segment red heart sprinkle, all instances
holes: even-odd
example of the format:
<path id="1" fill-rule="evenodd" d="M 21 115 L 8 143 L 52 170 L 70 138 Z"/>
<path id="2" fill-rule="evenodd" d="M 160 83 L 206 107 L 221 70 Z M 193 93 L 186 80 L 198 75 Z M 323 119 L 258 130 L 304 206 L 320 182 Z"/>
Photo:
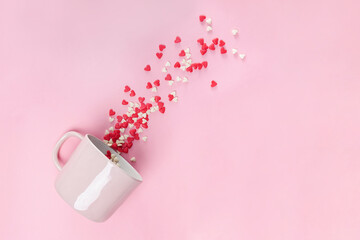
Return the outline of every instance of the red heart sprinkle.
<path id="1" fill-rule="evenodd" d="M 161 97 L 159 96 L 155 96 L 154 100 L 156 100 L 154 101 L 158 103 L 161 99 Z"/>
<path id="2" fill-rule="evenodd" d="M 140 128 L 140 124 L 141 123 L 137 122 L 133 125 L 137 128 L 135 129 L 139 129 Z"/>
<path id="3" fill-rule="evenodd" d="M 112 109 L 110 109 L 109 112 L 109 116 L 111 116 L 115 115 L 115 111 Z"/>
<path id="4" fill-rule="evenodd" d="M 202 64 L 204 67 L 205 68 L 207 68 L 208 64 L 208 62 L 207 61 L 203 61 Z"/>
<path id="5" fill-rule="evenodd" d="M 123 100 L 122 103 L 124 105 L 128 105 L 128 102 L 125 100 Z"/>
<path id="6" fill-rule="evenodd" d="M 200 71 L 201 70 L 203 66 L 200 62 L 199 64 L 198 62 L 197 67 Z"/>
<path id="7" fill-rule="evenodd" d="M 186 54 L 184 50 L 181 50 L 180 54 L 179 52 L 179 56 L 185 56 Z"/>
<path id="8" fill-rule="evenodd" d="M 131 90 L 130 95 L 132 97 L 136 95 L 137 94 L 133 91 L 135 90 Z"/>
<path id="9" fill-rule="evenodd" d="M 174 68 L 180 68 L 180 64 L 181 63 L 177 62 L 174 64 Z"/>
<path id="10" fill-rule="evenodd" d="M 158 107 L 160 108 L 164 107 L 164 103 L 162 102 L 158 102 Z"/>
<path id="11" fill-rule="evenodd" d="M 134 136 L 135 141 L 136 140 L 137 140 L 141 139 L 139 138 L 139 134 L 136 133 Z M 137 127 L 138 128 L 141 126 Z"/>
<path id="12" fill-rule="evenodd" d="M 167 74 L 166 78 L 165 76 L 165 80 L 170 81 L 168 80 L 172 80 L 172 76 L 170 74 Z"/>
<path id="13" fill-rule="evenodd" d="M 219 45 L 221 47 L 223 47 L 225 44 L 226 43 L 222 40 L 220 40 Z"/>
<path id="14" fill-rule="evenodd" d="M 213 42 L 212 44 L 209 45 L 209 49 L 211 50 L 215 50 L 215 46 Z"/>
<path id="15" fill-rule="evenodd" d="M 219 38 L 218 40 L 218 38 L 214 38 L 212 41 L 216 46 L 218 43 Z"/>
<path id="16" fill-rule="evenodd" d="M 186 68 L 186 71 L 191 72 L 193 72 L 193 70 L 192 66 L 188 66 L 190 67 Z"/>
<path id="17" fill-rule="evenodd" d="M 128 122 L 124 122 L 123 124 L 122 122 L 122 128 L 127 128 L 128 126 Z"/>
<path id="18" fill-rule="evenodd" d="M 165 111 L 165 107 L 161 107 L 163 108 L 159 108 L 159 112 L 164 113 Z"/>
<path id="19" fill-rule="evenodd" d="M 106 140 L 109 141 L 110 139 L 110 138 L 109 134 L 107 134 L 103 137 L 105 141 Z"/>
<path id="20" fill-rule="evenodd" d="M 133 145 L 133 143 L 132 142 L 128 142 L 127 145 L 128 148 L 130 149 Z"/>
<path id="21" fill-rule="evenodd" d="M 178 35 L 174 41 L 176 43 L 180 43 L 181 41 L 181 39 Z"/>
<path id="22" fill-rule="evenodd" d="M 162 44 L 159 45 L 159 50 L 162 51 L 166 48 L 166 45 Z"/>
<path id="23" fill-rule="evenodd" d="M 222 55 L 223 54 L 227 53 L 227 50 L 223 47 L 222 46 L 220 51 Z"/>
<path id="24" fill-rule="evenodd" d="M 205 50 L 201 49 L 200 52 L 202 55 L 206 54 L 207 50 Z"/>
<path id="25" fill-rule="evenodd" d="M 200 38 L 196 41 L 201 45 L 205 44 L 204 43 L 204 39 L 202 38 Z"/>
<path id="26" fill-rule="evenodd" d="M 162 59 L 161 58 L 163 55 L 163 53 L 156 53 L 156 57 L 157 55 L 158 59 Z"/>
<path id="27" fill-rule="evenodd" d="M 144 97 L 139 97 L 138 99 L 140 103 L 143 103 L 145 99 Z"/>
<path id="28" fill-rule="evenodd" d="M 152 105 L 151 103 L 146 103 L 146 108 L 149 109 L 153 106 Z"/>
<path id="29" fill-rule="evenodd" d="M 213 87 L 217 86 L 217 81 L 216 83 L 213 79 L 211 82 L 211 87 Z"/>
<path id="30" fill-rule="evenodd" d="M 154 83 L 155 86 L 160 86 L 160 80 L 155 80 Z"/>
<path id="31" fill-rule="evenodd" d="M 115 125 L 115 129 L 120 129 L 121 128 L 121 124 L 120 123 L 116 123 Z"/>
<path id="32" fill-rule="evenodd" d="M 151 69 L 150 65 L 145 65 L 147 66 L 143 69 L 146 71 L 150 71 Z"/>
<path id="33" fill-rule="evenodd" d="M 122 151 L 125 153 L 128 153 L 128 149 L 129 148 L 125 147 L 123 149 L 122 147 Z"/>
<path id="34" fill-rule="evenodd" d="M 191 64 L 191 67 L 195 69 L 199 68 L 197 67 L 199 66 L 195 63 Z"/>
<path id="35" fill-rule="evenodd" d="M 152 87 L 152 85 L 149 81 L 146 86 L 147 89 L 151 89 Z"/>
<path id="36" fill-rule="evenodd" d="M 122 116 L 118 115 L 120 116 L 117 116 L 117 121 L 120 122 L 122 121 Z"/>
<path id="37" fill-rule="evenodd" d="M 200 22 L 203 22 L 206 18 L 206 16 L 204 15 L 200 15 L 199 18 Z"/>
<path id="38" fill-rule="evenodd" d="M 132 129 L 128 132 L 133 136 L 136 134 L 136 129 Z"/>
<path id="39" fill-rule="evenodd" d="M 147 123 L 143 123 L 145 124 L 142 124 L 142 127 L 146 129 L 148 128 L 148 124 Z"/>
<path id="40" fill-rule="evenodd" d="M 175 97 L 171 94 L 168 95 L 169 101 L 172 101 L 174 98 Z"/>
<path id="41" fill-rule="evenodd" d="M 207 44 L 205 43 L 203 44 L 201 49 L 203 50 L 207 50 L 208 48 Z"/>
<path id="42" fill-rule="evenodd" d="M 128 92 L 132 89 L 130 87 L 126 85 L 124 91 L 124 92 Z"/>

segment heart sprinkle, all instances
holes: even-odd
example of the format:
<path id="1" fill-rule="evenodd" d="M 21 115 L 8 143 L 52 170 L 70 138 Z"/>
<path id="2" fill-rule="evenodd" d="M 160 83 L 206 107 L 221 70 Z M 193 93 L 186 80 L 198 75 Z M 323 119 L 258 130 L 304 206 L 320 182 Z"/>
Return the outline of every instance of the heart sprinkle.
<path id="1" fill-rule="evenodd" d="M 201 45 L 205 44 L 204 43 L 204 39 L 202 38 L 200 38 L 196 41 Z"/>
<path id="2" fill-rule="evenodd" d="M 131 90 L 130 95 L 130 97 L 134 97 L 136 95 L 134 90 Z"/>
<path id="3" fill-rule="evenodd" d="M 143 69 L 146 71 L 150 71 L 151 69 L 150 65 L 145 65 L 147 66 Z"/>
<path id="4" fill-rule="evenodd" d="M 147 89 L 151 89 L 152 87 L 152 85 L 149 81 L 146 86 Z"/>
<path id="5" fill-rule="evenodd" d="M 174 64 L 174 68 L 180 68 L 180 64 L 181 63 L 177 62 Z"/>
<path id="6" fill-rule="evenodd" d="M 213 79 L 211 82 L 211 86 L 212 88 L 216 86 L 217 86 L 217 81 L 216 83 Z"/>
<path id="7" fill-rule="evenodd" d="M 206 18 L 206 16 L 204 15 L 200 15 L 199 18 L 200 22 L 203 22 Z"/>
<path id="8" fill-rule="evenodd" d="M 221 51 L 220 49 L 221 54 L 226 54 L 227 52 L 227 50 L 223 47 L 221 47 Z"/>
<path id="9" fill-rule="evenodd" d="M 158 87 L 159 85 L 160 87 L 160 80 L 155 80 L 154 83 L 154 85 Z"/>
<path id="10" fill-rule="evenodd" d="M 174 41 L 176 43 L 180 43 L 181 42 L 181 38 L 178 36 L 177 36 Z"/>
<path id="11" fill-rule="evenodd" d="M 172 80 L 172 76 L 169 74 L 167 74 L 165 78 L 165 80 L 168 80 L 166 81 Z"/>
<path id="12" fill-rule="evenodd" d="M 162 58 L 163 54 L 164 53 L 156 53 L 157 58 L 160 59 Z"/>
<path id="13" fill-rule="evenodd" d="M 159 46 L 159 50 L 162 51 L 167 47 L 163 44 L 160 44 Z"/>
<path id="14" fill-rule="evenodd" d="M 129 86 L 126 85 L 124 89 L 124 92 L 129 92 L 131 90 Z"/>
<path id="15" fill-rule="evenodd" d="M 186 54 L 184 50 L 181 50 L 180 54 L 179 52 L 179 56 L 185 56 Z"/>
<path id="16" fill-rule="evenodd" d="M 225 44 L 226 43 L 222 40 L 220 40 L 219 45 L 221 47 L 223 47 Z"/>
<path id="17" fill-rule="evenodd" d="M 114 110 L 112 109 L 110 109 L 109 112 L 109 116 L 114 116 L 116 114 Z"/>
<path id="18" fill-rule="evenodd" d="M 236 36 L 238 34 L 238 30 L 236 29 L 232 29 L 231 32 L 233 36 Z"/>

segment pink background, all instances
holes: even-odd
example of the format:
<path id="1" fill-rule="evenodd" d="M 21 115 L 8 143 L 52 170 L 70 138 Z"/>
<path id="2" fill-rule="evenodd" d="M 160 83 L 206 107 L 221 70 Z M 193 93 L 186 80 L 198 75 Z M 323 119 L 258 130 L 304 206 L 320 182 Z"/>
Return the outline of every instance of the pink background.
<path id="1" fill-rule="evenodd" d="M 251 1 L 142 1 L 49 1 L 1 0 L 0 5 L 0 58 L 1 150 L 2 158 L 0 170 L 1 203 L 0 208 L 0 239 L 221 239 L 328 239 L 360 239 L 360 66 L 360 5 L 358 1 L 287 1 L 273 0 Z M 106 116 L 110 106 L 119 111 L 123 85 L 128 83 L 140 93 L 145 92 L 145 83 L 160 75 L 160 65 L 178 51 L 171 42 L 177 34 L 183 38 L 183 45 L 196 49 L 195 39 L 207 35 L 197 18 L 202 13 L 212 16 L 215 31 L 211 36 L 221 36 L 231 45 L 246 53 L 248 58 L 243 62 L 230 56 L 208 55 L 209 69 L 195 74 L 188 84 L 177 87 L 179 98 L 178 104 L 169 104 L 166 115 L 154 114 L 147 132 L 148 142 L 139 144 L 132 150 L 138 161 L 135 165 L 145 180 L 108 222 L 99 224 L 88 221 L 69 207 L 56 193 L 53 184 L 57 171 L 51 160 L 52 149 L 56 141 L 65 131 L 73 129 L 101 137 L 108 124 Z M 154 55 L 158 43 L 168 43 L 165 57 L 159 62 Z M 66 159 L 76 145 L 76 140 L 71 140 L 64 146 L 61 156 Z M 148 74 L 142 70 L 146 63 L 153 63 L 154 71 Z M 240 30 L 238 39 L 234 39 L 229 32 L 234 26 Z M 213 79 L 219 82 L 217 89 L 210 89 L 209 82 Z M 169 92 L 172 88 L 164 85 L 162 94 Z"/>

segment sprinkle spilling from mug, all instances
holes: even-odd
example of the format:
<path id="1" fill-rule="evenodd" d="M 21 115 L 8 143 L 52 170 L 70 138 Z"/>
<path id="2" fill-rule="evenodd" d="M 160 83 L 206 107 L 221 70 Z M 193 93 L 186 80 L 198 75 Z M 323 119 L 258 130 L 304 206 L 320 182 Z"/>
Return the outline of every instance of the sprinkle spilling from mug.
<path id="1" fill-rule="evenodd" d="M 151 91 L 154 94 L 147 100 L 144 96 L 139 96 L 135 101 L 127 99 L 123 99 L 121 103 L 128 110 L 124 113 L 118 114 L 112 109 L 109 110 L 109 121 L 111 125 L 105 132 L 103 139 L 104 143 L 120 154 L 126 154 L 133 146 L 135 142 L 141 140 L 146 143 L 148 136 L 143 136 L 145 130 L 148 129 L 151 114 L 158 112 L 165 114 L 167 107 L 160 96 L 156 93 L 159 87 L 163 85 L 160 81 L 166 81 L 169 84 L 164 84 L 171 86 L 189 82 L 189 75 L 195 71 L 203 71 L 208 68 L 208 61 L 204 60 L 197 60 L 192 58 L 190 48 L 182 48 L 175 57 L 173 66 L 167 59 L 165 65 L 161 68 L 162 80 L 159 79 L 146 81 L 144 88 Z M 200 53 L 203 57 L 209 52 L 216 53 L 216 48 L 222 54 L 227 54 L 227 49 L 225 48 L 226 42 L 222 39 L 216 37 L 207 42 L 205 36 L 195 39 Z M 201 14 L 198 19 L 208 33 L 214 31 L 211 18 Z M 169 104 L 178 102 L 178 96 L 175 90 L 173 90 L 162 98 L 168 100 Z M 159 43 L 158 48 L 159 52 L 155 52 L 157 59 L 162 59 L 167 56 L 164 52 L 169 46 Z M 136 95 L 135 90 L 126 84 L 123 91 L 128 94 L 133 100 Z M 238 56 L 241 60 L 245 59 L 245 53 L 238 53 L 237 48 L 229 48 L 234 56 Z M 119 159 L 108 150 L 106 155 L 113 163 L 118 165 Z M 177 35 L 174 40 L 173 47 L 182 42 L 182 39 Z M 213 79 L 210 84 L 211 88 L 216 87 L 218 83 Z M 146 64 L 144 68 L 147 72 L 152 70 L 150 64 Z M 238 35 L 238 29 L 231 29 L 232 36 Z M 136 158 L 134 156 L 130 158 L 130 162 L 135 162 Z"/>

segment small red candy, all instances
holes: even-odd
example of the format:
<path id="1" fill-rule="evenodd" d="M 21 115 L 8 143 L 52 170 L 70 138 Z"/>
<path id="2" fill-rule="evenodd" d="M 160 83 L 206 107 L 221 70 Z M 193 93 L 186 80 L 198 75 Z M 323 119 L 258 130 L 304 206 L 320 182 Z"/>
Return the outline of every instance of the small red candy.
<path id="1" fill-rule="evenodd" d="M 128 102 L 125 100 L 123 100 L 122 103 L 124 105 L 128 105 Z"/>
<path id="2" fill-rule="evenodd" d="M 150 65 L 145 65 L 147 66 L 143 69 L 146 71 L 150 71 L 151 69 Z"/>
<path id="3" fill-rule="evenodd" d="M 159 45 L 159 50 L 162 51 L 166 48 L 166 45 L 162 44 Z"/>
<path id="4" fill-rule="evenodd" d="M 225 44 L 226 43 L 222 40 L 220 40 L 219 45 L 221 47 L 223 47 Z"/>
<path id="5" fill-rule="evenodd" d="M 155 80 L 154 83 L 155 86 L 160 86 L 160 80 Z"/>
<path id="6" fill-rule="evenodd" d="M 149 81 L 146 86 L 147 89 L 151 89 L 152 87 L 152 85 Z"/>
<path id="7" fill-rule="evenodd" d="M 205 68 L 207 68 L 208 64 L 208 62 L 207 61 L 203 61 L 202 64 L 204 67 Z"/>
<path id="8" fill-rule="evenodd" d="M 121 128 L 121 124 L 120 123 L 116 123 L 115 125 L 115 129 L 120 129 Z"/>
<path id="9" fill-rule="evenodd" d="M 136 134 L 136 129 L 132 129 L 128 132 L 133 136 Z"/>
<path id="10" fill-rule="evenodd" d="M 197 67 L 200 71 L 202 69 L 203 65 L 201 63 L 197 63 Z"/>
<path id="11" fill-rule="evenodd" d="M 156 57 L 157 55 L 158 59 L 162 59 L 161 58 L 163 55 L 163 53 L 156 53 Z"/>
<path id="12" fill-rule="evenodd" d="M 204 15 L 200 15 L 199 18 L 200 22 L 203 22 L 206 18 L 206 16 Z"/>
<path id="13" fill-rule="evenodd" d="M 201 45 L 205 44 L 204 43 L 204 39 L 202 38 L 200 38 L 196 41 Z"/>
<path id="14" fill-rule="evenodd" d="M 172 101 L 174 98 L 175 97 L 171 94 L 168 95 L 169 101 Z"/>
<path id="15" fill-rule="evenodd" d="M 188 66 L 190 67 L 186 68 L 186 71 L 191 72 L 193 72 L 193 70 L 192 66 Z"/>
<path id="16" fill-rule="evenodd" d="M 223 47 L 222 46 L 220 51 L 222 55 L 223 54 L 227 53 L 227 50 Z"/>
<path id="17" fill-rule="evenodd" d="M 203 44 L 201 49 L 203 50 L 207 50 L 208 48 L 207 44 L 205 43 Z"/>
<path id="18" fill-rule="evenodd" d="M 158 102 L 158 107 L 160 108 L 164 107 L 164 103 L 162 102 Z"/>
<path id="19" fill-rule="evenodd" d="M 174 41 L 176 43 L 180 43 L 181 42 L 181 38 L 178 36 L 177 36 Z"/>
<path id="20" fill-rule="evenodd" d="M 128 92 L 132 89 L 130 87 L 126 85 L 124 89 L 124 92 Z"/>
<path id="21" fill-rule="evenodd" d="M 180 64 L 181 63 L 177 62 L 174 64 L 174 68 L 180 68 Z"/>
<path id="22" fill-rule="evenodd" d="M 162 99 L 161 98 L 160 96 L 155 96 L 154 98 L 155 102 L 159 103 L 158 102 Z"/>
<path id="23" fill-rule="evenodd" d="M 123 118 L 121 118 L 123 117 L 119 115 L 118 117 L 117 115 L 117 118 L 118 122 L 121 122 Z"/>
<path id="24" fill-rule="evenodd" d="M 205 50 L 201 49 L 200 52 L 202 55 L 206 54 L 207 50 Z"/>
<path id="25" fill-rule="evenodd" d="M 109 112 L 109 116 L 111 116 L 115 115 L 115 111 L 112 109 L 110 109 Z"/>
<path id="26" fill-rule="evenodd" d="M 185 51 L 184 50 L 181 50 L 180 54 L 179 52 L 179 56 L 181 56 L 181 57 L 186 55 Z"/>
<path id="27" fill-rule="evenodd" d="M 213 79 L 211 82 L 211 87 L 213 87 L 217 86 L 217 81 L 216 83 Z"/>
<path id="28" fill-rule="evenodd" d="M 211 50 L 215 50 L 215 44 L 213 43 L 211 44 L 210 44 L 208 48 Z"/>
<path id="29" fill-rule="evenodd" d="M 165 78 L 165 80 L 169 81 L 172 80 L 172 76 L 169 74 L 167 74 Z"/>
<path id="30" fill-rule="evenodd" d="M 134 97 L 136 94 L 134 90 L 131 90 L 130 95 L 132 97 Z"/>
<path id="31" fill-rule="evenodd" d="M 138 99 L 140 103 L 143 103 L 145 99 L 144 97 L 139 97 Z"/>
<path id="32" fill-rule="evenodd" d="M 217 45 L 219 40 L 218 38 L 215 38 L 211 41 L 216 45 Z"/>
<path id="33" fill-rule="evenodd" d="M 165 111 L 165 107 L 161 107 L 163 108 L 159 108 L 159 112 L 164 113 Z"/>

